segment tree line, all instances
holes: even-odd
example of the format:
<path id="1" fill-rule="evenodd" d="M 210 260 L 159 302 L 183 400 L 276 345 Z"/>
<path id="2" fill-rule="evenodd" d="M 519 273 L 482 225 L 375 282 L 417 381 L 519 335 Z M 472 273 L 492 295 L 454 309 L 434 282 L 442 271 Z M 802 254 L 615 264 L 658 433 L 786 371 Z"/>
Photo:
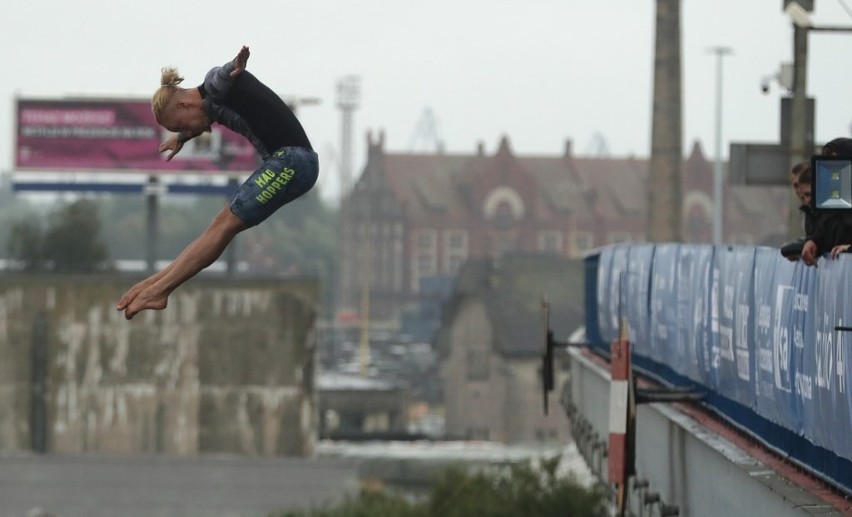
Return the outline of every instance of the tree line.
<path id="1" fill-rule="evenodd" d="M 116 271 L 116 260 L 144 260 L 147 256 L 147 223 L 146 200 L 144 196 L 122 194 L 104 195 L 59 195 L 50 201 L 36 202 L 14 194 L 6 187 L 0 190 L 0 242 L 5 243 L 6 270 L 34 273 L 91 274 Z M 320 276 L 324 291 L 323 296 L 330 296 L 337 267 L 337 211 L 322 201 L 317 188 L 277 212 L 258 227 L 240 235 L 235 242 L 237 259 L 249 265 L 249 273 L 274 276 L 301 275 Z M 228 201 L 221 197 L 176 195 L 163 197 L 159 204 L 158 260 L 170 261 L 190 242 L 198 236 Z"/>

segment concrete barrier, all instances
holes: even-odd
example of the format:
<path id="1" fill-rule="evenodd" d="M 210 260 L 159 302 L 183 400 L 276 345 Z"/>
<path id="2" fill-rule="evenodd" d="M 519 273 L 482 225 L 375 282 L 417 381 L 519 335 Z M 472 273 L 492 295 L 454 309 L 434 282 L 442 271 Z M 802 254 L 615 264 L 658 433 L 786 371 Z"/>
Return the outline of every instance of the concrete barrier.
<path id="1" fill-rule="evenodd" d="M 657 515 L 676 511 L 683 516 L 757 515 L 788 516 L 813 515 L 846 515 L 849 508 L 838 508 L 785 478 L 770 465 L 759 460 L 737 445 L 681 412 L 671 404 L 654 403 L 638 405 L 636 425 L 636 476 L 630 480 L 627 492 L 628 510 L 635 515 Z M 582 350 L 574 349 L 569 351 L 571 359 L 571 379 L 562 398 L 571 419 L 578 446 L 597 478 L 604 480 L 608 478 L 607 461 L 600 461 L 601 449 L 610 430 L 607 410 L 609 406 L 610 374 L 608 368 Z"/>
<path id="2" fill-rule="evenodd" d="M 232 453 L 254 455 L 311 455 L 316 438 L 313 381 L 314 324 L 318 295 L 317 281 L 310 279 L 225 279 L 200 276 L 171 295 L 166 311 L 146 311 L 128 323 L 114 307 L 117 300 L 138 278 L 115 276 L 0 275 L 0 452 L 31 450 L 64 453 L 167 454 Z"/>

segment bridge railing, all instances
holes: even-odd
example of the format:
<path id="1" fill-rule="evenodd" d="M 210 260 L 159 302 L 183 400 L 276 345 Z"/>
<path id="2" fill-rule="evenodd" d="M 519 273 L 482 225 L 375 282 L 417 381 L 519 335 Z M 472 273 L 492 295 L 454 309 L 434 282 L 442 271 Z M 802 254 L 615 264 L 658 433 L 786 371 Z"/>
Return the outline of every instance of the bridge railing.
<path id="1" fill-rule="evenodd" d="M 845 491 L 852 492 L 852 332 L 836 329 L 852 324 L 852 256 L 820 259 L 817 269 L 784 259 L 775 248 L 732 246 L 665 244 L 623 244 L 604 248 L 586 259 L 586 333 L 592 345 L 605 352 L 617 337 L 621 318 L 627 321 L 635 366 L 671 384 L 690 384 L 708 391 L 707 404 L 728 420 L 786 456 Z"/>

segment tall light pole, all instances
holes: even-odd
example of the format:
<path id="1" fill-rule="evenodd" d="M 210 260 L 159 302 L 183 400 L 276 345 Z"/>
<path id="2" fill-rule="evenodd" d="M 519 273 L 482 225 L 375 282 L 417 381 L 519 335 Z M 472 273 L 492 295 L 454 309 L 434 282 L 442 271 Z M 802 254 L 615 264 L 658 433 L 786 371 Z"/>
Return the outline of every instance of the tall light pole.
<path id="1" fill-rule="evenodd" d="M 353 182 L 352 159 L 352 129 L 353 113 L 360 103 L 360 77 L 353 75 L 348 75 L 337 81 L 337 106 L 341 111 L 342 115 L 341 136 L 340 190 L 340 196 L 341 200 L 348 194 Z"/>
<path id="2" fill-rule="evenodd" d="M 723 186 L 721 150 L 722 146 L 722 108 L 723 60 L 724 56 L 733 53 L 730 48 L 719 46 L 708 49 L 716 55 L 716 95 L 715 118 L 715 136 L 714 187 L 713 191 L 714 201 L 713 224 L 713 245 L 722 245 L 723 219 Z"/>
<path id="3" fill-rule="evenodd" d="M 790 162 L 790 168 L 810 157 L 813 151 L 814 135 L 809 132 L 807 101 L 807 71 L 808 49 L 808 32 L 811 26 L 809 13 L 808 9 L 797 2 L 788 2 L 784 10 L 793 24 L 793 72 L 789 150 Z M 801 234 L 800 215 L 794 202 L 791 206 L 788 218 L 788 236 L 792 238 Z"/>

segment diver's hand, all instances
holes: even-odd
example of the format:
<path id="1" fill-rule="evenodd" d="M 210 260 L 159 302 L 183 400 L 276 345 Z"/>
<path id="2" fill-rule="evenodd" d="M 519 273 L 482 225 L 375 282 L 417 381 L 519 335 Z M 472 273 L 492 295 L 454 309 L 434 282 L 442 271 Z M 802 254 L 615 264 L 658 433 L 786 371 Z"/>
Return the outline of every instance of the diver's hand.
<path id="1" fill-rule="evenodd" d="M 182 148 L 184 144 L 180 141 L 179 137 L 176 135 L 171 137 L 160 145 L 159 150 L 160 154 L 166 151 L 171 151 L 167 157 L 166 156 L 166 161 L 170 161 Z"/>
<path id="2" fill-rule="evenodd" d="M 249 47 L 243 45 L 238 54 L 234 59 L 234 69 L 230 73 L 230 77 L 234 78 L 245 70 L 250 53 Z"/>

